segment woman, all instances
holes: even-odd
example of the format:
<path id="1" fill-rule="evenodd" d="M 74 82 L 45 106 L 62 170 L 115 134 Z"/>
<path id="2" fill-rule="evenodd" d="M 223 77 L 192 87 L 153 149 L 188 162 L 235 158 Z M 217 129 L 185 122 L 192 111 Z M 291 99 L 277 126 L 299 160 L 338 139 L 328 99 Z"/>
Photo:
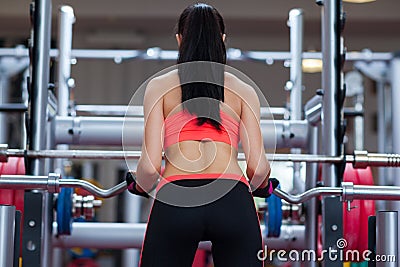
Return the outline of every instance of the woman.
<path id="1" fill-rule="evenodd" d="M 150 216 L 143 245 L 140 266 L 185 266 L 191 266 L 199 241 L 210 240 L 212 244 L 212 253 L 215 266 L 262 266 L 262 262 L 257 258 L 258 251 L 262 249 L 262 237 L 251 191 L 256 189 L 252 194 L 267 197 L 277 185 L 277 180 L 269 179 L 270 167 L 265 155 L 263 141 L 259 125 L 260 113 L 260 102 L 254 89 L 231 74 L 225 72 L 223 67 L 226 62 L 225 40 L 225 26 L 222 18 L 216 9 L 208 5 L 200 3 L 187 7 L 180 16 L 176 36 L 179 47 L 178 69 L 153 79 L 148 83 L 144 98 L 144 110 L 145 126 L 142 153 L 137 169 L 137 173 L 127 173 L 128 189 L 133 193 L 145 196 L 157 186 L 155 199 Z M 246 172 L 248 179 L 245 178 L 237 160 L 239 139 L 245 154 L 247 165 Z M 160 176 L 163 150 L 165 157 L 165 169 Z"/>

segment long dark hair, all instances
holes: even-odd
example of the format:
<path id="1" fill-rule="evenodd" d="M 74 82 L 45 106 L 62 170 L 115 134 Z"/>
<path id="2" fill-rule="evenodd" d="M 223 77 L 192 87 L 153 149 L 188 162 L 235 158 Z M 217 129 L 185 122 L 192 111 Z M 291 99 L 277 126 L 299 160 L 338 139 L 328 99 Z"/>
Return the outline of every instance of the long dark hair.
<path id="1" fill-rule="evenodd" d="M 177 33 L 182 37 L 179 49 L 178 64 L 178 73 L 180 78 L 182 91 L 182 100 L 183 109 L 193 114 L 197 115 L 197 124 L 200 126 L 207 122 L 219 130 L 221 121 L 220 112 L 220 101 L 224 102 L 224 65 L 226 62 L 226 50 L 222 35 L 225 34 L 225 27 L 223 19 L 219 12 L 213 7 L 209 5 L 201 3 L 197 3 L 186 8 L 181 15 L 177 27 Z M 221 63 L 219 64 L 198 64 L 194 63 L 190 64 L 181 64 L 194 61 L 211 62 Z"/>

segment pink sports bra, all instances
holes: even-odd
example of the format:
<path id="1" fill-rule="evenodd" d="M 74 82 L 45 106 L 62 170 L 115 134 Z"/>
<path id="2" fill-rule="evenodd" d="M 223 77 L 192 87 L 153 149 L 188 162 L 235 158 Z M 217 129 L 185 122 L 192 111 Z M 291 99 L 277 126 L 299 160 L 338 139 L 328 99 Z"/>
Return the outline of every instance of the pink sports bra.
<path id="1" fill-rule="evenodd" d="M 166 149 L 170 146 L 178 142 L 191 140 L 195 141 L 210 140 L 227 143 L 236 149 L 238 149 L 240 123 L 221 110 L 220 112 L 221 120 L 221 131 L 219 131 L 213 126 L 207 122 L 200 126 L 197 125 L 197 116 L 193 115 L 186 111 L 182 110 L 166 118 L 164 122 L 164 149 Z"/>

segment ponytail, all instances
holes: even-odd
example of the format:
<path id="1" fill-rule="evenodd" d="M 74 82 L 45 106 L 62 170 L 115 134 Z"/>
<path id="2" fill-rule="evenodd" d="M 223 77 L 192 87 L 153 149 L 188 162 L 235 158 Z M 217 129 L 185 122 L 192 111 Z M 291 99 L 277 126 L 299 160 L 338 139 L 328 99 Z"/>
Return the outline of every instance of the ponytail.
<path id="1" fill-rule="evenodd" d="M 208 5 L 199 3 L 188 7 L 181 14 L 178 24 L 177 33 L 182 37 L 179 49 L 178 64 L 178 73 L 181 81 L 183 109 L 188 111 L 189 113 L 197 115 L 198 125 L 201 125 L 207 122 L 219 130 L 221 121 L 220 112 L 220 101 L 224 102 L 224 68 L 223 66 L 226 62 L 226 50 L 222 35 L 225 34 L 225 26 L 222 17 L 215 8 Z M 213 62 L 220 64 L 201 64 L 200 70 L 196 63 L 188 64 L 181 64 L 194 61 Z"/>

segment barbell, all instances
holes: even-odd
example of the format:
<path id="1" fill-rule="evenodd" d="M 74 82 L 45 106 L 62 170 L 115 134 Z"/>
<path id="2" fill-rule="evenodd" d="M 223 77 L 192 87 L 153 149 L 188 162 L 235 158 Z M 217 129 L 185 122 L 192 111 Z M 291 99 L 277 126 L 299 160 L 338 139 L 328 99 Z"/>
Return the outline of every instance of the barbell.
<path id="1" fill-rule="evenodd" d="M 102 198 L 109 198 L 117 195 L 121 193 L 126 190 L 127 186 L 126 181 L 120 183 L 113 187 L 109 189 L 103 189 L 96 186 L 87 181 L 83 180 L 73 179 L 61 179 L 61 174 L 52 173 L 47 176 L 23 175 L 0 175 L 0 188 L 3 189 L 26 190 L 45 190 L 51 193 L 59 193 L 62 188 L 81 188 L 87 191 L 95 196 Z"/>
<path id="2" fill-rule="evenodd" d="M 86 190 L 95 196 L 103 198 L 109 198 L 117 195 L 126 190 L 128 184 L 124 181 L 109 189 L 102 189 L 84 180 L 70 179 L 61 179 L 61 174 L 49 173 L 49 176 L 21 175 L 0 175 L 0 189 L 7 189 L 34 190 L 46 190 L 52 193 L 56 193 L 60 192 L 60 188 L 81 188 Z M 351 182 L 342 182 L 340 187 L 318 187 L 310 189 L 298 195 L 293 195 L 276 188 L 273 193 L 277 196 L 290 203 L 297 204 L 305 202 L 315 197 L 324 196 L 341 196 L 342 201 L 349 202 L 355 199 L 386 200 L 400 200 L 400 187 L 396 186 L 377 186 L 355 185 Z"/>
<path id="3" fill-rule="evenodd" d="M 354 168 L 366 168 L 367 166 L 382 167 L 400 167 L 400 154 L 370 153 L 366 151 L 354 151 L 353 155 L 332 156 L 308 154 L 266 154 L 267 158 L 272 161 L 284 161 L 314 163 L 329 163 L 333 164 L 342 163 L 352 163 Z M 9 157 L 47 158 L 87 159 L 110 160 L 139 159 L 141 155 L 141 151 L 122 151 L 100 150 L 43 150 L 37 151 L 17 149 L 8 149 L 6 145 L 0 145 L 0 162 L 6 162 Z M 238 153 L 238 160 L 245 161 L 245 157 L 244 153 Z"/>

